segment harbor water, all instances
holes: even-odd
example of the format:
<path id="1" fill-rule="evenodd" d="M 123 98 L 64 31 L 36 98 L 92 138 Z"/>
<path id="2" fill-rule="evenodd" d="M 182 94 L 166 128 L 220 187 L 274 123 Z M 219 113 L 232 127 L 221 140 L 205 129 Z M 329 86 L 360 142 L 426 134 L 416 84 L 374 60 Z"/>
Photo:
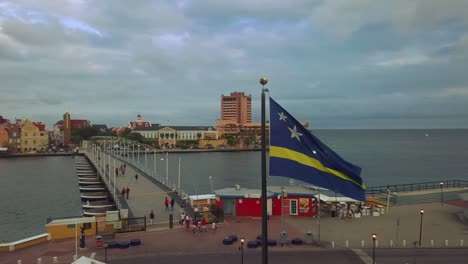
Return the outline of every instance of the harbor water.
<path id="1" fill-rule="evenodd" d="M 312 132 L 347 160 L 361 167 L 365 185 L 369 186 L 460 179 L 468 179 L 468 130 L 320 130 Z M 44 225 L 47 217 L 77 216 L 81 214 L 80 196 L 73 157 L 32 157 L 30 158 L 18 158 L 0 159 L 0 184 L 3 194 L 0 200 L 0 243 L 13 241 L 45 232 Z M 211 192 L 210 175 L 214 189 L 238 186 L 250 188 L 260 188 L 260 150 L 248 152 L 175 153 L 151 155 L 143 153 L 139 155 L 140 163 L 152 172 L 156 168 L 156 178 L 168 178 L 170 183 L 177 184 L 179 172 L 179 156 L 181 186 L 183 191 L 190 194 L 202 194 Z M 288 184 L 288 180 L 278 177 L 268 177 L 269 185 Z"/>

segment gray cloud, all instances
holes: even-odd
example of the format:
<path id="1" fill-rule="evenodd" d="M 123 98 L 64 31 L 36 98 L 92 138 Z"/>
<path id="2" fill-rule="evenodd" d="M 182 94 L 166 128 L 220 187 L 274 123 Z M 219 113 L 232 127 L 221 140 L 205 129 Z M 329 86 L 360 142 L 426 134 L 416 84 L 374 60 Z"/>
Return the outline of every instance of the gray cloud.
<path id="1" fill-rule="evenodd" d="M 91 119 L 95 123 L 122 125 L 140 113 L 153 122 L 189 125 L 212 125 L 219 116 L 219 95 L 237 91 L 245 91 L 253 96 L 254 122 L 259 120 L 259 76 L 269 75 L 271 95 L 299 119 L 324 127 L 440 127 L 466 125 L 468 77 L 466 73 L 468 48 L 466 3 L 462 1 L 400 1 L 378 2 L 366 0 L 358 1 L 233 1 L 224 3 L 209 0 L 149 1 L 92 1 L 80 0 L 54 1 L 18 0 L 13 4 L 4 2 L 0 4 L 0 111 L 4 116 L 40 117 L 51 125 L 67 110 L 75 117 Z"/>

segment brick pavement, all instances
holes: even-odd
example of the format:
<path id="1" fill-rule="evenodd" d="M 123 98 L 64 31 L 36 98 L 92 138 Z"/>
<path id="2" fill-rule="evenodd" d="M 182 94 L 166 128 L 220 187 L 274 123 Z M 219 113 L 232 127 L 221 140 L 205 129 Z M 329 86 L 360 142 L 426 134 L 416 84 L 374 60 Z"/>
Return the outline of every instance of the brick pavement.
<path id="1" fill-rule="evenodd" d="M 344 247 L 344 241 L 349 240 L 351 248 L 360 248 L 360 240 L 366 240 L 366 245 L 370 246 L 372 232 L 377 232 L 381 247 L 387 247 L 390 239 L 395 240 L 396 217 L 400 216 L 400 240 L 407 239 L 407 247 L 412 247 L 411 243 L 419 238 L 419 209 L 424 207 L 425 211 L 423 222 L 423 246 L 428 246 L 429 240 L 434 239 L 437 246 L 441 246 L 443 240 L 448 239 L 450 246 L 458 246 L 454 243 L 464 238 L 468 243 L 468 227 L 463 225 L 455 218 L 454 213 L 463 209 L 461 208 L 446 204 L 433 203 L 429 204 L 394 207 L 390 208 L 390 214 L 376 217 L 369 216 L 348 221 L 327 217 L 321 218 L 321 237 L 323 247 L 330 247 L 330 241 L 335 241 L 337 247 Z M 148 231 L 122 234 L 117 234 L 114 241 L 127 241 L 134 238 L 140 238 L 142 242 L 141 246 L 125 249 L 108 249 L 108 260 L 117 259 L 124 256 L 165 255 L 185 253 L 195 254 L 210 252 L 237 252 L 239 243 L 228 246 L 222 245 L 222 240 L 226 235 L 234 234 L 247 240 L 254 240 L 261 232 L 261 220 L 257 218 L 243 217 L 232 217 L 226 219 L 226 223 L 219 226 L 218 230 L 205 233 L 194 233 L 186 231 L 176 224 L 175 229 L 169 229 L 167 223 L 160 223 L 149 227 Z M 54 256 L 58 256 L 61 263 L 69 263 L 74 253 L 74 239 L 66 239 L 50 242 L 8 253 L 1 253 L 0 264 L 15 263 L 17 259 L 22 259 L 24 263 L 35 263 L 35 259 L 42 257 L 44 263 L 51 263 Z M 285 229 L 289 234 L 288 238 L 299 237 L 304 239 L 304 233 L 311 229 L 316 237 L 316 219 L 295 217 L 285 217 Z M 87 249 L 80 251 L 80 255 L 90 256 L 92 252 L 97 252 L 96 259 L 104 260 L 104 250 L 95 246 L 94 237 L 87 237 Z M 271 217 L 269 221 L 269 238 L 278 239 L 281 228 L 281 217 Z M 271 247 L 269 251 L 281 251 L 322 250 L 316 247 L 287 245 L 283 247 Z M 245 249 L 251 252 L 260 252 L 261 248 L 255 249 Z"/>
<path id="2" fill-rule="evenodd" d="M 161 224 L 157 225 L 145 232 L 140 232 L 119 234 L 111 241 L 127 241 L 134 238 L 139 238 L 142 242 L 141 246 L 133 247 L 126 249 L 108 249 L 108 260 L 110 260 L 130 255 L 148 255 L 190 253 L 196 254 L 207 252 L 238 252 L 239 241 L 232 245 L 227 246 L 222 244 L 222 239 L 228 235 L 234 234 L 239 237 L 245 237 L 247 241 L 251 240 L 255 240 L 257 235 L 261 234 L 261 220 L 248 217 L 237 217 L 235 218 L 227 218 L 225 224 L 220 225 L 216 231 L 200 232 L 194 233 L 186 230 L 178 226 L 171 230 Z M 52 258 L 56 255 L 61 263 L 70 263 L 74 254 L 75 246 L 74 238 L 61 240 L 53 241 L 8 253 L 2 253 L 0 260 L 0 264 L 16 263 L 17 259 L 23 260 L 23 263 L 35 263 L 36 258 L 41 257 L 44 263 L 52 263 Z M 96 248 L 94 237 L 90 236 L 86 238 L 87 244 L 87 248 L 79 251 L 79 256 L 84 255 L 89 257 L 93 252 L 97 252 L 96 259 L 100 260 L 104 260 L 104 249 L 100 248 Z M 278 239 L 281 228 L 280 217 L 272 217 L 269 222 L 269 239 Z M 296 246 L 289 245 L 282 247 L 269 247 L 273 251 L 284 250 L 288 251 L 301 250 L 315 250 L 318 248 L 306 246 Z M 293 227 L 285 223 L 285 227 L 289 233 L 289 238 L 298 237 L 303 237 L 303 234 Z M 260 247 L 256 249 L 244 249 L 250 251 L 262 252 Z"/>

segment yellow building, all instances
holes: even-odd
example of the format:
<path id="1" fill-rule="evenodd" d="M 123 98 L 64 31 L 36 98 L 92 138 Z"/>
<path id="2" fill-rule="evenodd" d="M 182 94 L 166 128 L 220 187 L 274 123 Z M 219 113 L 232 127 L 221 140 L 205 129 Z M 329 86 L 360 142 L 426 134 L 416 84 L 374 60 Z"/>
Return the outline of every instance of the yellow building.
<path id="1" fill-rule="evenodd" d="M 40 122 L 32 122 L 28 120 L 25 120 L 22 126 L 21 131 L 21 152 L 38 151 L 44 151 L 48 148 L 49 140 L 49 136 L 47 131 L 45 125 Z"/>

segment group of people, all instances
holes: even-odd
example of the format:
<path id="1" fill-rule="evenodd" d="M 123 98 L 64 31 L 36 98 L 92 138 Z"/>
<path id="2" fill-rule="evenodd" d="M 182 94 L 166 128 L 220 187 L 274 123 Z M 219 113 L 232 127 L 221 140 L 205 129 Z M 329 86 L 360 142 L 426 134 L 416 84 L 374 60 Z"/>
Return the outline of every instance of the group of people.
<path id="1" fill-rule="evenodd" d="M 168 207 L 170 203 L 171 207 L 172 212 L 174 209 L 173 210 L 175 202 L 174 198 L 171 198 L 170 202 L 166 196 L 164 203 L 165 205 L 165 210 L 168 211 L 169 209 Z"/>
<path id="2" fill-rule="evenodd" d="M 207 232 L 208 230 L 207 225 L 207 221 L 205 217 L 194 218 L 192 219 L 189 215 L 184 212 L 182 212 L 179 222 L 179 225 L 185 225 L 186 232 L 191 230 L 194 232 L 198 231 L 203 232 Z M 212 230 L 215 231 L 217 228 L 215 221 L 211 225 Z"/>
<path id="3" fill-rule="evenodd" d="M 169 203 L 173 212 L 174 208 L 173 210 L 175 203 L 174 197 L 173 199 L 172 197 L 170 201 L 168 198 L 169 197 L 165 197 L 164 203 L 165 207 L 165 210 L 168 211 L 169 209 Z M 153 224 L 155 216 L 154 210 L 151 210 L 150 215 L 149 213 L 150 224 Z"/>
<path id="4" fill-rule="evenodd" d="M 123 177 L 124 174 L 125 175 L 126 168 L 126 164 L 121 164 L 119 168 L 115 168 L 115 176 L 119 176 L 119 171 Z"/>
<path id="5" fill-rule="evenodd" d="M 130 188 L 128 187 L 125 188 L 124 186 L 121 193 L 123 197 L 127 196 L 126 197 L 127 201 L 129 198 L 129 196 Z"/>

